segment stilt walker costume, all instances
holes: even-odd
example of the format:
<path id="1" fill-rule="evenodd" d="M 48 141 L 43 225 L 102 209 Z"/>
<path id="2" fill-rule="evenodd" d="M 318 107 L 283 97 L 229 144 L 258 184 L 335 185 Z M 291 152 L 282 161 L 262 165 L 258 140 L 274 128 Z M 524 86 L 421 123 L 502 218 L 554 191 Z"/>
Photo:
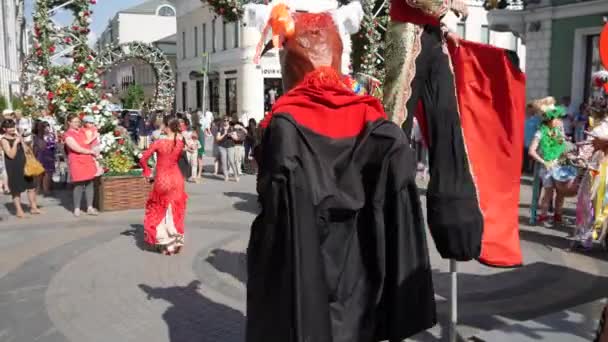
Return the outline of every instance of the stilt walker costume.
<path id="1" fill-rule="evenodd" d="M 502 267 L 520 266 L 522 262 L 518 231 L 518 211 L 521 156 L 525 107 L 525 76 L 512 62 L 512 56 L 501 49 L 461 40 L 459 48 L 448 46 L 446 39 L 447 29 L 440 20 L 449 10 L 466 17 L 467 11 L 465 0 L 391 0 L 390 21 L 386 34 L 385 62 L 384 105 L 388 118 L 404 129 L 410 137 L 414 114 L 420 123 L 429 151 L 429 168 L 430 180 L 427 191 L 428 224 L 441 257 L 463 261 L 477 259 L 485 264 Z"/>
<path id="2" fill-rule="evenodd" d="M 329 13 L 304 13 L 279 5 L 271 10 L 263 5 L 249 5 L 248 9 L 265 22 L 270 18 L 276 45 L 281 46 L 280 54 L 285 92 L 262 123 L 264 134 L 257 155 L 259 170 L 257 189 L 262 210 L 253 223 L 248 250 L 247 317 L 246 342 L 352 342 L 399 341 L 433 326 L 436 321 L 434 294 L 424 226 L 415 178 L 415 156 L 403 131 L 387 119 L 379 101 L 371 96 L 355 94 L 341 74 L 342 34 L 352 34 L 357 31 L 362 12 L 359 2 L 354 3 Z"/>

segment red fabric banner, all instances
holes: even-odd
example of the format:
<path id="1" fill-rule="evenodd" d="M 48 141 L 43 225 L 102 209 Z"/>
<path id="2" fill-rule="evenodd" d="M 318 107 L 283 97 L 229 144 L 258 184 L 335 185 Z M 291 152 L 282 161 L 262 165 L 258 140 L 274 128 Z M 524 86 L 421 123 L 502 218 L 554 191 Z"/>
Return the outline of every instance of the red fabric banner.
<path id="1" fill-rule="evenodd" d="M 509 59 L 505 50 L 486 45 L 461 40 L 461 46 L 457 48 L 450 47 L 455 76 L 463 132 L 474 179 L 477 186 L 480 204 L 484 219 L 484 226 L 481 255 L 479 261 L 490 266 L 505 267 L 514 267 L 522 264 L 522 258 L 519 235 L 519 205 L 525 113 L 526 100 L 525 87 L 525 75 Z"/>

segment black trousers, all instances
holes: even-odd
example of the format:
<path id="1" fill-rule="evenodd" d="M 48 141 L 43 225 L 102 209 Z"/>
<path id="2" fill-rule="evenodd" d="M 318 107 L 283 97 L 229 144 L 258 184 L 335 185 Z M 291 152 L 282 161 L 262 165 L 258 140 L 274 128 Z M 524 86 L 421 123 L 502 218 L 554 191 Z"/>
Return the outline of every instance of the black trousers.
<path id="1" fill-rule="evenodd" d="M 411 84 L 411 95 L 406 104 L 408 115 L 403 125 L 407 136 L 411 136 L 414 115 L 419 101 L 423 103 L 429 138 L 429 166 L 430 180 L 427 191 L 427 200 L 428 222 L 435 242 L 442 257 L 460 260 L 468 260 L 478 257 L 481 251 L 481 238 L 483 227 L 483 219 L 471 170 L 461 125 L 452 66 L 447 46 L 442 38 L 442 33 L 438 27 L 426 26 L 420 36 L 420 53 L 415 61 L 415 75 Z"/>

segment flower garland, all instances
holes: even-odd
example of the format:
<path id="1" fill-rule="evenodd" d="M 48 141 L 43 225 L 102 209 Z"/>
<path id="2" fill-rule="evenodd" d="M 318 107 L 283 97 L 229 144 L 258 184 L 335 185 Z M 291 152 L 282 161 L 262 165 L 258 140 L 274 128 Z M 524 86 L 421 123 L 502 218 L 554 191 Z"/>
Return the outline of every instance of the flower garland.
<path id="1" fill-rule="evenodd" d="M 25 103 L 27 112 L 34 114 L 45 108 L 62 122 L 66 113 L 78 113 L 81 118 L 87 115 L 92 116 L 101 135 L 101 145 L 103 164 L 108 172 L 119 173 L 128 171 L 135 166 L 140 152 L 132 142 L 127 131 L 117 129 L 118 120 L 110 110 L 110 103 L 106 95 L 100 95 L 101 83 L 100 76 L 104 71 L 88 44 L 88 36 L 93 12 L 90 7 L 98 0 L 75 0 L 65 8 L 74 13 L 74 21 L 68 28 L 56 27 L 51 19 L 50 8 L 59 4 L 52 0 L 36 0 L 34 15 L 34 32 L 33 53 L 27 61 L 24 72 L 33 72 L 33 76 L 21 78 L 31 81 Z M 69 56 L 74 62 L 70 65 L 57 66 L 51 63 L 52 57 L 57 51 L 58 46 L 72 50 Z"/>
<path id="2" fill-rule="evenodd" d="M 353 37 L 353 59 L 355 72 L 360 72 L 373 77 L 381 81 L 384 81 L 384 62 L 380 56 L 383 54 L 384 46 L 383 32 L 387 26 L 389 18 L 387 8 L 382 9 L 380 12 L 385 11 L 385 13 L 378 13 L 377 17 L 375 15 L 380 9 L 376 7 L 376 1 L 372 0 L 362 0 L 361 2 L 365 15 L 361 23 L 361 29 L 359 33 Z"/>
<path id="3" fill-rule="evenodd" d="M 222 16 L 225 22 L 236 22 L 240 20 L 244 13 L 244 8 L 243 6 L 245 1 L 241 0 L 201 0 L 212 7 L 214 12 L 219 16 Z"/>

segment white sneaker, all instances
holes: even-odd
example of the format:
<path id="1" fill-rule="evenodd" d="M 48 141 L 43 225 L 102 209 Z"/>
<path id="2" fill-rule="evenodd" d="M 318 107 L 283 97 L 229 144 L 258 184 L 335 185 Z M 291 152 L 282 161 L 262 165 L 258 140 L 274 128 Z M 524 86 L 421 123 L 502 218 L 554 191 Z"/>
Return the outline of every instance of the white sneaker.
<path id="1" fill-rule="evenodd" d="M 80 217 L 81 212 L 80 209 L 75 209 L 73 214 L 74 214 L 75 217 Z"/>

